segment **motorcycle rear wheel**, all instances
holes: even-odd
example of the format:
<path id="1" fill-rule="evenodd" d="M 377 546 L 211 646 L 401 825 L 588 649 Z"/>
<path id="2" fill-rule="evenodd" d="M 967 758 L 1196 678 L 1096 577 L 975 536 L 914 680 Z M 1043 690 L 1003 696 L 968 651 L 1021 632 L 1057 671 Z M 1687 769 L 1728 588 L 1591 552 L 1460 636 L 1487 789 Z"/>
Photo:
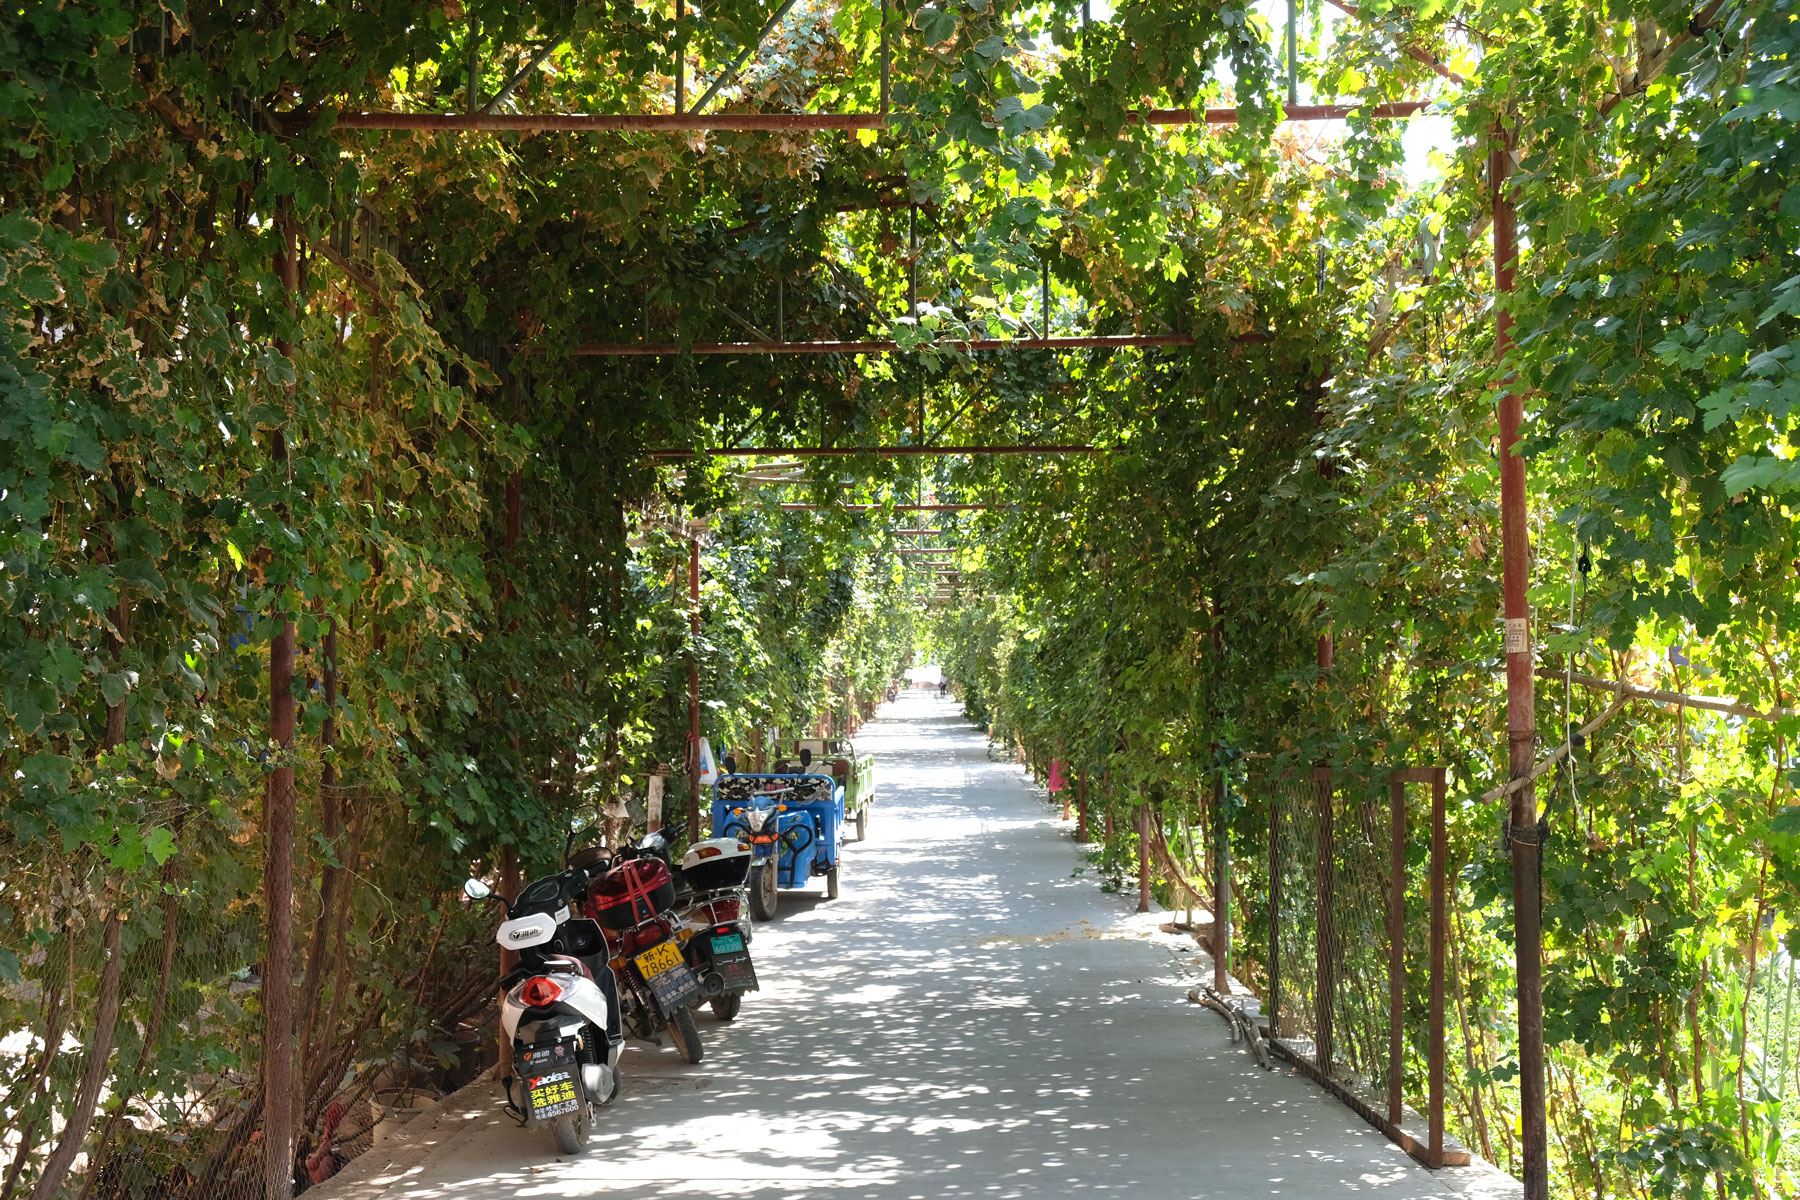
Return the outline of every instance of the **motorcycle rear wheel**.
<path id="1" fill-rule="evenodd" d="M 778 905 L 777 880 L 774 860 L 770 859 L 755 868 L 756 875 L 749 892 L 749 905 L 752 917 L 755 921 L 770 921 L 776 914 Z"/>
<path id="2" fill-rule="evenodd" d="M 833 866 L 826 874 L 826 899 L 835 900 L 839 898 L 840 889 L 839 882 L 839 867 Z"/>
<path id="3" fill-rule="evenodd" d="M 690 1064 L 699 1064 L 703 1057 L 703 1047 L 698 1029 L 691 1010 L 683 1008 L 670 1015 L 668 1022 L 668 1029 L 675 1047 L 684 1061 Z"/>
<path id="4" fill-rule="evenodd" d="M 581 1111 L 556 1117 L 554 1121 L 553 1130 L 559 1150 L 566 1155 L 578 1154 L 588 1140 L 590 1117 L 587 1111 L 588 1105 L 584 1100 Z"/>
<path id="5" fill-rule="evenodd" d="M 729 1022 L 735 1019 L 741 1010 L 742 992 L 735 992 L 713 998 L 710 1002 L 711 1009 L 716 1020 L 720 1022 Z"/>
<path id="6" fill-rule="evenodd" d="M 866 841 L 868 820 L 868 805 L 865 801 L 865 806 L 858 811 L 856 818 L 857 841 L 860 843 Z"/>

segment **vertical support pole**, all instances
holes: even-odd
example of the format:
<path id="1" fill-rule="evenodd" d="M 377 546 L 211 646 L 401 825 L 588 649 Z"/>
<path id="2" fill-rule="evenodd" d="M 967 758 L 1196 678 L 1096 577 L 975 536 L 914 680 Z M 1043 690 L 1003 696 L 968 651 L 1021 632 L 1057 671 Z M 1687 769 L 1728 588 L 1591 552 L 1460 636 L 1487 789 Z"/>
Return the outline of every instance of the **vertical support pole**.
<path id="1" fill-rule="evenodd" d="M 879 98 L 879 111 L 884 117 L 888 114 L 890 106 L 890 97 L 891 55 L 889 29 L 889 0 L 881 0 L 880 13 L 879 70 L 880 85 Z"/>
<path id="2" fill-rule="evenodd" d="M 1214 831 L 1215 885 L 1214 891 L 1213 986 L 1221 995 L 1229 994 L 1228 983 L 1232 927 L 1231 855 L 1228 824 L 1225 813 L 1226 786 L 1224 768 L 1220 767 L 1214 784 L 1212 811 Z"/>
<path id="3" fill-rule="evenodd" d="M 516 899 L 519 889 L 519 865 L 517 851 L 513 845 L 502 846 L 499 867 L 499 894 L 509 906 Z M 518 952 L 502 946 L 500 954 L 502 975 L 512 970 L 518 963 Z"/>
<path id="4" fill-rule="evenodd" d="M 777 281 L 777 342 L 785 342 L 784 280 L 778 276 Z"/>
<path id="5" fill-rule="evenodd" d="M 700 722 L 698 649 L 700 634 L 700 556 L 697 538 L 691 538 L 689 566 L 690 633 L 691 637 L 689 652 L 688 821 L 687 830 L 690 840 L 700 840 L 699 812 L 700 806 L 700 757 L 699 752 Z"/>
<path id="6" fill-rule="evenodd" d="M 271 642 L 269 665 L 269 737 L 274 746 L 274 765 L 264 786 L 264 894 L 267 949 L 260 990 L 264 1020 L 264 1196 L 286 1200 L 292 1195 L 294 1128 L 294 1057 L 292 975 L 295 784 L 291 757 L 297 723 L 293 687 L 296 650 L 296 626 L 290 616 Z M 299 294 L 297 231 L 284 207 L 278 219 L 281 243 L 273 265 L 285 291 L 291 317 Z M 270 457 L 278 488 L 292 483 L 285 429 L 278 426 L 273 433 Z M 274 348 L 285 357 L 292 357 L 293 345 L 283 337 Z"/>
<path id="7" fill-rule="evenodd" d="M 508 478 L 504 492 L 505 515 L 504 550 L 509 572 L 502 586 L 502 607 L 516 600 L 518 592 L 512 573 L 515 552 L 522 533 L 522 475 L 516 469 Z M 516 848 L 510 844 L 501 849 L 499 891 L 509 906 L 521 890 L 520 869 Z M 499 952 L 502 977 L 518 965 L 519 953 L 503 946 Z M 516 756 L 520 750 L 520 740 L 516 727 L 512 739 L 512 748 Z M 502 1056 L 502 1064 L 511 1064 L 511 1054 L 509 1046 Z M 516 619 L 509 615 L 507 625 L 508 630 L 516 628 Z"/>
<path id="8" fill-rule="evenodd" d="M 1503 374 L 1498 405 L 1506 668 L 1507 672 L 1509 779 L 1519 784 L 1513 795 L 1510 815 L 1519 1045 L 1522 1161 L 1525 1200 L 1548 1200 L 1546 1094 L 1543 1044 L 1540 845 L 1534 788 L 1528 781 L 1535 749 L 1534 689 L 1528 600 L 1529 538 L 1525 464 L 1520 452 L 1523 397 L 1511 386 L 1512 376 Z M 1517 216 L 1506 186 L 1512 158 L 1504 130 L 1496 127 L 1491 136 L 1489 160 L 1495 288 L 1496 356 L 1503 373 L 1512 344 L 1512 318 L 1505 305 L 1513 289 L 1517 254 Z"/>
<path id="9" fill-rule="evenodd" d="M 1041 329 L 1045 338 L 1051 337 L 1050 312 L 1051 303 L 1049 251 L 1046 247 L 1041 264 L 1042 275 L 1041 292 Z"/>
<path id="10" fill-rule="evenodd" d="M 1329 766 L 1318 766 L 1314 770 L 1317 838 L 1315 881 L 1315 973 L 1316 985 L 1315 1008 L 1315 1064 L 1328 1077 L 1333 1075 L 1336 971 L 1336 935 L 1333 903 L 1335 888 L 1335 862 L 1332 770 Z"/>
<path id="11" fill-rule="evenodd" d="M 684 22 L 684 0 L 674 0 L 675 35 L 674 68 L 674 111 L 679 114 L 685 111 L 685 35 L 682 27 Z"/>
<path id="12" fill-rule="evenodd" d="M 1299 0 L 1288 0 L 1285 44 L 1287 76 L 1287 102 L 1290 106 L 1298 104 L 1297 37 L 1297 21 Z"/>
<path id="13" fill-rule="evenodd" d="M 917 316 L 917 266 L 918 244 L 917 227 L 918 205 L 913 202 L 909 208 L 909 249 L 908 316 Z"/>
<path id="14" fill-rule="evenodd" d="M 1280 851 L 1280 829 L 1286 815 L 1275 782 L 1271 779 L 1268 802 L 1269 820 L 1269 855 L 1268 912 L 1269 943 L 1268 1032 L 1271 1039 L 1280 1037 L 1280 952 L 1282 859 Z"/>
<path id="15" fill-rule="evenodd" d="M 1075 834 L 1076 842 L 1085 844 L 1089 839 L 1088 822 L 1087 781 L 1085 772 L 1077 777 L 1077 824 Z"/>
<path id="16" fill-rule="evenodd" d="M 1204 822 L 1204 810 L 1203 805 L 1198 804 L 1194 822 L 1189 824 L 1184 814 L 1182 822 L 1183 826 L 1185 853 L 1185 861 L 1199 864 L 1200 860 L 1195 847 L 1196 826 Z M 1194 903 L 1198 896 L 1193 890 L 1184 888 L 1185 910 L 1185 927 L 1191 932 L 1194 927 Z"/>
<path id="17" fill-rule="evenodd" d="M 1428 1093 L 1429 1161 L 1434 1168 L 1444 1166 L 1445 1023 L 1446 949 L 1448 934 L 1447 896 L 1446 771 L 1437 767 L 1433 776 L 1430 842 L 1430 919 L 1428 1044 Z"/>
<path id="18" fill-rule="evenodd" d="M 1148 861 L 1149 851 L 1148 845 L 1150 820 L 1148 803 L 1140 803 L 1137 813 L 1137 830 L 1139 839 L 1138 856 L 1139 897 L 1136 912 L 1145 913 L 1150 912 L 1150 886 Z"/>
<path id="19" fill-rule="evenodd" d="M 481 25 L 478 19 L 472 17 L 469 26 L 469 43 L 467 55 L 468 77 L 466 91 L 466 108 L 469 113 L 476 113 L 480 104 L 480 93 L 479 80 L 480 64 L 479 45 Z"/>
<path id="20" fill-rule="evenodd" d="M 1391 1124 L 1400 1126 L 1403 1114 L 1402 1086 L 1404 1069 L 1403 1025 L 1404 1015 L 1404 906 L 1406 875 L 1405 850 L 1405 817 L 1406 785 L 1401 778 L 1392 778 L 1389 783 L 1390 813 L 1390 850 L 1387 907 L 1389 1010 L 1388 1078 L 1387 1083 L 1388 1117 Z"/>

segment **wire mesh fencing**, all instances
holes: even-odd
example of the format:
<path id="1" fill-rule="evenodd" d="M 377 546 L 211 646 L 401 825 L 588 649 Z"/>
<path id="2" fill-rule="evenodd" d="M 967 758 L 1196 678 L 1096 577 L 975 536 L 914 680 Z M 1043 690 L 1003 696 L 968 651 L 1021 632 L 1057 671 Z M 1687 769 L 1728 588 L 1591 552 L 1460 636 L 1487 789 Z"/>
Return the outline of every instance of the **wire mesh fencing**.
<path id="1" fill-rule="evenodd" d="M 1251 765 L 1227 836 L 1234 839 L 1231 877 L 1240 902 L 1234 945 L 1238 974 L 1259 991 L 1263 1024 L 1279 1051 L 1430 1166 L 1468 1162 L 1468 1152 L 1446 1139 L 1444 1097 L 1444 991 L 1448 930 L 1443 852 L 1443 771 L 1429 768 L 1353 776 L 1322 767 L 1295 770 L 1264 762 Z"/>
<path id="2" fill-rule="evenodd" d="M 162 872 L 136 885 L 108 883 L 76 863 L 46 863 L 9 876 L 0 903 L 12 907 L 9 936 L 0 949 L 0 1072 L 0 1194 L 107 1200 L 262 1200 L 269 1188 L 262 1127 L 266 1093 L 264 906 L 260 889 L 260 842 L 194 824 Z M 292 1073 L 296 1142 L 293 1163 L 274 1167 L 301 1191 L 394 1130 L 434 1098 L 470 1079 L 489 1063 L 494 1043 L 483 1020 L 497 977 L 488 916 L 420 884 L 411 861 L 343 832 L 334 854 L 303 874 L 294 913 Z M 405 830 L 397 823 L 379 841 L 393 846 Z"/>

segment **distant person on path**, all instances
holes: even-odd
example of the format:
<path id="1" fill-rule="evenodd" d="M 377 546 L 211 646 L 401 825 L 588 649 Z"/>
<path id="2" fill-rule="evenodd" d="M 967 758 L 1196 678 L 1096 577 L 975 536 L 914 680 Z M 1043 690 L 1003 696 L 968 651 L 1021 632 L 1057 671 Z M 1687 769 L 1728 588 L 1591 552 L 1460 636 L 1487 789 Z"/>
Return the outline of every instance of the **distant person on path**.
<path id="1" fill-rule="evenodd" d="M 944 698 L 947 694 L 948 686 L 948 679 L 946 677 L 939 680 L 938 691 L 940 698 Z"/>

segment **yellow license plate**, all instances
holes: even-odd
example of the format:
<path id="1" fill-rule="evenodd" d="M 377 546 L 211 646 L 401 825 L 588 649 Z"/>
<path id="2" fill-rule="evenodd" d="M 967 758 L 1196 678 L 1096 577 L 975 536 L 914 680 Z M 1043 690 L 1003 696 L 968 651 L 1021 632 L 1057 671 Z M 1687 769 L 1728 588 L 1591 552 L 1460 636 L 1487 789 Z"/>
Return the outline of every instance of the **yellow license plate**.
<path id="1" fill-rule="evenodd" d="M 679 950 L 673 940 L 660 944 L 636 956 L 635 961 L 644 977 L 648 978 L 658 975 L 682 965 L 683 960 Z"/>

